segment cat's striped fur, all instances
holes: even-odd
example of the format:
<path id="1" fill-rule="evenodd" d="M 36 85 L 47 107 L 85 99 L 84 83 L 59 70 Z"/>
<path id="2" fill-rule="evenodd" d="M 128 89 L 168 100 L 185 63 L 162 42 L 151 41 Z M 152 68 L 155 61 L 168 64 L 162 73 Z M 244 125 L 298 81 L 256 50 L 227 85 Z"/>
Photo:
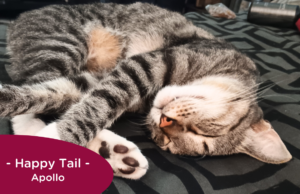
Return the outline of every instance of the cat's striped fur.
<path id="1" fill-rule="evenodd" d="M 88 40 L 94 29 L 102 30 L 118 38 L 121 52 L 121 57 L 128 57 L 143 52 L 142 48 L 137 50 L 131 47 L 144 47 L 144 52 L 157 49 L 167 47 L 171 44 L 179 44 L 187 40 L 181 38 L 190 38 L 195 34 L 205 38 L 213 36 L 201 29 L 197 28 L 177 13 L 167 11 L 151 5 L 138 3 L 129 6 L 112 4 L 95 4 L 72 6 L 66 6 L 60 5 L 52 6 L 22 14 L 10 27 L 8 34 L 8 50 L 13 53 L 12 58 L 13 68 L 12 75 L 14 79 L 30 82 L 38 82 L 64 76 L 72 76 L 87 70 L 88 55 L 90 49 Z M 147 47 L 147 41 L 151 44 L 158 42 L 154 47 L 149 50 Z M 142 15 L 147 17 L 140 17 Z"/>
<path id="2" fill-rule="evenodd" d="M 165 149 L 170 149 L 172 153 L 195 155 L 199 154 L 220 155 L 244 152 L 266 162 L 277 163 L 288 161 L 290 156 L 280 139 L 276 141 L 282 150 L 277 157 L 270 156 L 266 153 L 259 153 L 250 146 L 254 132 L 247 132 L 259 125 L 257 132 L 273 130 L 262 121 L 262 113 L 255 100 L 255 95 L 248 99 L 247 95 L 254 95 L 257 89 L 258 72 L 254 63 L 246 56 L 235 49 L 232 45 L 214 37 L 204 30 L 197 28 L 178 13 L 170 12 L 152 5 L 138 3 L 127 6 L 112 4 L 96 4 L 72 6 L 51 6 L 23 14 L 11 25 L 8 35 L 8 48 L 10 52 L 13 67 L 11 74 L 15 81 L 27 84 L 21 87 L 6 85 L 0 90 L 0 116 L 11 116 L 30 113 L 38 115 L 61 114 L 60 119 L 46 130 L 57 131 L 54 137 L 80 145 L 85 146 L 96 137 L 97 132 L 109 127 L 124 111 L 140 111 L 144 108 L 151 107 L 153 99 L 160 90 L 166 86 L 177 84 L 178 88 L 170 89 L 174 94 L 163 92 L 157 97 L 149 117 L 149 127 L 155 141 Z M 181 97 L 183 104 L 191 101 L 190 107 L 195 100 L 210 100 L 219 95 L 209 96 L 200 92 L 201 96 L 177 93 L 190 85 L 213 88 L 212 92 L 223 92 L 230 95 L 219 100 L 229 100 L 228 103 L 237 103 L 227 108 L 213 107 L 204 113 L 194 112 L 194 116 L 186 109 L 181 113 L 172 117 L 170 111 L 181 105 L 173 106 L 171 98 Z M 197 136 L 201 135 L 203 139 L 193 140 L 176 136 L 175 128 L 159 127 L 160 119 L 166 116 L 173 118 L 178 117 L 177 121 L 180 126 L 180 133 Z M 169 139 L 172 143 L 166 148 L 165 139 Z M 208 113 L 214 109 L 220 109 L 219 113 Z M 193 125 L 186 121 L 190 120 L 198 120 Z M 209 130 L 201 129 L 205 124 Z M 42 132 L 40 136 L 50 136 Z M 180 143 L 176 144 L 176 140 L 180 139 Z M 199 120 L 199 115 L 205 119 Z M 245 135 L 251 133 L 249 138 Z M 204 92 L 210 93 L 210 89 Z"/>

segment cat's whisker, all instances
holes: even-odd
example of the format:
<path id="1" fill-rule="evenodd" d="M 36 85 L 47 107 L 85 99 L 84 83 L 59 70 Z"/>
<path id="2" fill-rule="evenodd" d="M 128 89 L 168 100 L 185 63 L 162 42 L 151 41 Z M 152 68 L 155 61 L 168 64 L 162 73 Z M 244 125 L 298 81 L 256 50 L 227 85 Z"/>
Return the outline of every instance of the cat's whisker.
<path id="1" fill-rule="evenodd" d="M 300 101 L 297 100 L 297 99 L 290 96 L 288 96 L 281 94 L 270 94 L 272 95 L 267 95 L 259 97 L 265 99 L 267 97 L 275 97 L 273 96 L 279 97 L 277 96 L 282 97 L 283 97 L 291 99 L 297 101 L 295 102 L 300 102 Z"/>
<path id="2" fill-rule="evenodd" d="M 223 99 L 224 104 L 225 103 L 229 103 L 228 102 L 236 99 L 240 97 L 242 98 L 246 98 L 243 96 L 256 95 L 255 92 L 256 91 L 249 90 L 245 90 L 243 91 L 242 91 L 238 93 L 234 94 L 229 97 Z M 221 102 L 223 101 L 218 101 Z"/>
<path id="3" fill-rule="evenodd" d="M 239 93 L 232 96 L 233 97 L 226 98 L 221 101 L 216 102 L 219 103 L 235 103 L 243 101 L 255 101 L 259 95 L 260 95 L 264 93 L 275 85 L 277 84 L 274 83 L 267 85 L 257 90 L 259 91 L 257 92 L 249 90 L 245 90 Z M 217 103 L 214 101 L 207 101 L 207 103 Z M 241 96 L 241 100 L 235 100 L 240 96 Z M 257 84 L 258 85 L 262 83 Z M 243 97 L 246 96 L 248 97 Z"/>
<path id="4" fill-rule="evenodd" d="M 272 77 L 267 77 L 265 74 L 264 77 L 268 79 L 264 82 L 275 80 L 273 79 L 278 78 L 282 76 L 282 77 L 286 77 L 286 75 L 284 74 L 280 74 L 276 75 Z M 287 79 L 283 79 L 283 81 L 289 80 Z M 276 83 L 277 83 L 277 82 L 276 81 Z"/>
<path id="5" fill-rule="evenodd" d="M 137 126 L 145 126 L 150 123 L 148 123 L 149 121 L 147 117 L 145 118 L 138 118 L 140 119 L 138 120 L 142 122 L 135 122 L 133 120 L 127 119 L 126 120 L 133 124 Z"/>
<path id="6" fill-rule="evenodd" d="M 244 101 L 245 100 L 255 100 L 256 98 L 256 94 L 254 93 L 248 93 L 251 94 L 246 97 L 241 97 L 240 100 L 235 100 L 240 97 L 235 95 L 234 95 L 231 97 L 225 98 L 219 101 L 211 100 L 206 101 L 206 103 L 211 104 L 223 104 L 234 103 L 238 102 L 242 100 Z"/>

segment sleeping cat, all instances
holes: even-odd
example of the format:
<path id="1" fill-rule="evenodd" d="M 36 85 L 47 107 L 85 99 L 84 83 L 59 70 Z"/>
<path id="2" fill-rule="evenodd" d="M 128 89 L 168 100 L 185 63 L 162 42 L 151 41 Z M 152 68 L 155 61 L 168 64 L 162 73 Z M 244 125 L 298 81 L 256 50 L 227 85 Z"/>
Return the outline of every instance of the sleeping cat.
<path id="1" fill-rule="evenodd" d="M 105 4 L 94 4 L 70 6 L 56 5 L 21 14 L 19 18 L 11 24 L 8 33 L 8 50 L 12 61 L 11 77 L 23 86 L 4 85 L 0 91 L 0 116 L 11 116 L 15 134 L 35 135 L 63 140 L 87 147 L 103 156 L 110 163 L 116 176 L 133 179 L 141 178 L 148 170 L 148 162 L 135 144 L 106 129 L 125 111 L 142 112 L 148 110 L 148 127 L 156 144 L 163 149 L 175 154 L 186 155 L 226 155 L 238 153 L 245 153 L 264 162 L 277 164 L 289 161 L 292 157 L 278 135 L 269 123 L 263 119 L 263 114 L 256 101 L 256 94 L 258 86 L 258 70 L 251 60 L 228 43 L 195 26 L 179 14 L 148 4 L 137 3 L 129 5 Z M 47 125 L 39 118 L 56 114 L 60 118 Z"/>

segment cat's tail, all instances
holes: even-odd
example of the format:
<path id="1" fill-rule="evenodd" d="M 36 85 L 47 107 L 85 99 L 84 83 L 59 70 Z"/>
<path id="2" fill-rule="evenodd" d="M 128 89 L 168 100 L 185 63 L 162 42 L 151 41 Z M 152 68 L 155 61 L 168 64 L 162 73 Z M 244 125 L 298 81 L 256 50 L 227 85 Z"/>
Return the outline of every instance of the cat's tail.
<path id="1" fill-rule="evenodd" d="M 73 104 L 79 101 L 84 94 L 95 84 L 99 81 L 97 77 L 95 77 L 87 73 L 85 73 L 80 75 L 69 78 L 61 78 L 50 81 L 32 85 L 24 85 L 20 87 L 12 85 L 4 85 L 0 87 L 0 117 L 16 116 L 16 115 L 33 113 L 34 114 L 57 114 L 64 113 Z"/>

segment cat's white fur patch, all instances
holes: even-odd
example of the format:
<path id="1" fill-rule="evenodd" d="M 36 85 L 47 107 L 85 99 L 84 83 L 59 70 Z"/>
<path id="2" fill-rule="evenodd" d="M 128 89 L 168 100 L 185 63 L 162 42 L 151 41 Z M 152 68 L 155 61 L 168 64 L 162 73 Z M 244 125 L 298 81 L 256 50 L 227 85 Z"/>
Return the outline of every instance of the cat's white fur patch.
<path id="1" fill-rule="evenodd" d="M 58 131 L 56 122 L 54 122 L 50 124 L 45 127 L 36 134 L 36 136 L 50 138 L 60 140 L 59 134 Z"/>
<path id="2" fill-rule="evenodd" d="M 99 154 L 99 150 L 101 146 L 101 142 L 104 141 L 106 142 L 109 149 L 110 154 L 110 158 L 106 159 L 109 163 L 115 172 L 114 176 L 118 176 L 131 179 L 138 179 L 142 177 L 146 172 L 148 168 L 148 162 L 146 158 L 142 154 L 138 147 L 133 143 L 118 135 L 109 130 L 104 129 L 97 133 L 97 136 L 93 140 L 88 143 L 87 148 L 88 148 L 95 152 Z M 117 169 L 121 169 L 125 170 L 131 167 L 129 167 L 129 166 L 124 163 L 123 163 L 122 159 L 126 157 L 131 157 L 138 161 L 139 165 L 139 167 L 135 167 L 135 171 L 133 173 L 129 174 L 123 174 Z M 115 153 L 113 149 L 114 149 L 115 145 L 121 145 L 125 146 L 130 150 L 126 153 Z"/>
<path id="3" fill-rule="evenodd" d="M 150 112 L 150 115 L 151 117 L 158 126 L 160 123 L 161 116 L 162 114 L 162 110 L 155 107 L 153 107 Z"/>
<path id="4" fill-rule="evenodd" d="M 194 98 L 196 110 L 199 114 L 203 113 L 202 118 L 205 119 L 217 118 L 223 114 L 228 110 L 228 103 L 225 103 L 237 96 L 240 91 L 236 88 L 241 88 L 240 84 L 237 80 L 230 78 L 218 76 L 209 76 L 198 81 L 182 86 L 172 85 L 174 86 L 168 86 L 159 91 L 154 100 L 154 108 L 162 109 L 166 106 L 171 102 L 179 98 L 186 97 L 190 97 Z M 247 106 L 250 102 L 244 101 L 239 103 L 240 111 L 244 111 Z M 172 109 L 175 111 L 169 111 L 167 115 L 172 118 L 177 116 L 176 109 Z"/>
<path id="5" fill-rule="evenodd" d="M 139 34 L 131 34 L 130 37 L 130 43 L 128 47 L 128 51 L 126 55 L 128 55 L 125 57 L 130 57 L 139 54 L 149 52 L 155 50 L 156 50 L 162 47 L 164 43 L 164 40 L 162 36 L 157 34 L 158 33 L 153 33 L 149 32 L 142 34 L 142 32 L 137 33 Z"/>
<path id="6" fill-rule="evenodd" d="M 3 88 L 1 83 L 0 85 L 0 89 L 2 89 Z"/>
<path id="7" fill-rule="evenodd" d="M 166 87 L 159 92 L 156 97 L 154 101 L 154 107 L 159 108 L 157 109 L 162 109 L 172 101 L 182 97 L 194 97 L 198 99 L 204 98 L 202 101 L 197 100 L 197 107 L 203 111 L 200 112 L 204 112 L 207 114 L 203 115 L 208 118 L 217 117 L 223 114 L 227 109 L 226 104 L 222 103 L 224 98 L 230 98 L 229 94 L 222 92 L 219 88 L 206 85 L 201 85 L 197 86 L 191 85 L 184 86 L 170 86 Z M 170 111 L 167 116 L 172 117 L 176 116 L 176 111 Z"/>
<path id="8" fill-rule="evenodd" d="M 230 78 L 218 76 L 209 76 L 197 81 L 193 82 L 187 85 L 181 86 L 174 85 L 172 86 L 168 86 L 159 91 L 154 101 L 154 106 L 158 108 L 162 108 L 175 99 L 181 97 L 204 97 L 206 98 L 215 104 L 219 101 L 223 99 L 232 97 L 230 91 L 226 88 L 218 87 L 218 82 L 220 86 L 222 82 L 225 86 L 225 84 L 233 88 L 237 85 L 239 86 L 237 80 Z"/>
<path id="9" fill-rule="evenodd" d="M 37 118 L 35 118 L 34 114 L 26 114 L 22 115 L 19 115 L 12 118 L 12 127 L 15 135 L 35 135 L 35 134 L 46 126 L 44 122 Z"/>
<path id="10" fill-rule="evenodd" d="M 68 80 L 69 79 L 63 78 L 59 78 L 51 81 L 45 82 L 45 84 L 43 84 L 33 85 L 38 88 L 40 87 L 41 90 L 36 90 L 39 91 L 44 91 L 44 88 L 50 87 L 54 89 L 59 93 L 57 96 L 57 98 L 64 98 L 64 95 L 69 94 L 67 95 L 74 96 L 74 98 L 81 96 L 81 94 L 79 90 L 77 89 L 76 85 Z"/>

